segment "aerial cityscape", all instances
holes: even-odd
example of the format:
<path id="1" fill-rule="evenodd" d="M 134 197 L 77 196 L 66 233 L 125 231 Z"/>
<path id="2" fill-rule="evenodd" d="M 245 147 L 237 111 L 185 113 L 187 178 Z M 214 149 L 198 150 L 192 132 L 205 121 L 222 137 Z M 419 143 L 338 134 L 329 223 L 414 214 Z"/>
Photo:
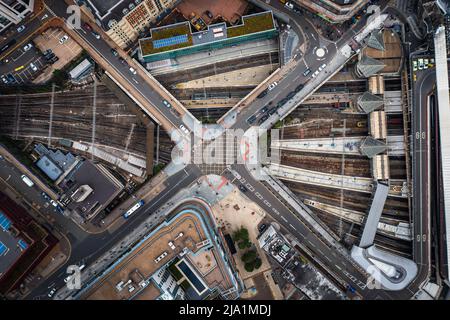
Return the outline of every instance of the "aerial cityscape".
<path id="1" fill-rule="evenodd" d="M 194 300 L 198 301 L 349 300 L 450 300 L 450 100 L 448 57 L 450 53 L 450 0 L 0 0 L 0 300 Z M 223 312 L 268 315 L 273 311 L 264 303 L 244 309 Z M 214 309 L 191 309 L 185 304 L 177 313 L 213 317 Z"/>

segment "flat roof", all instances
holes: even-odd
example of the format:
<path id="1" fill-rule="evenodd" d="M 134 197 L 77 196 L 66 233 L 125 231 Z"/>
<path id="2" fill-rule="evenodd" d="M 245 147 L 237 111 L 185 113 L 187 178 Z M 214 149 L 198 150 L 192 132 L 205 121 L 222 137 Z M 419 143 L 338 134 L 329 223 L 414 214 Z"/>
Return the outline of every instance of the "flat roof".
<path id="1" fill-rule="evenodd" d="M 0 278 L 8 272 L 8 271 L 22 255 L 28 246 L 25 241 L 20 238 L 14 237 L 8 230 L 12 223 L 10 219 L 0 209 Z"/>
<path id="2" fill-rule="evenodd" d="M 147 56 L 158 53 L 182 49 L 187 47 L 196 46 L 219 41 L 235 37 L 243 36 L 256 33 L 275 29 L 272 11 L 265 12 L 248 15 L 242 17 L 243 23 L 237 26 L 227 27 L 225 23 L 220 23 L 209 25 L 207 30 L 192 33 L 190 25 L 188 21 L 151 29 L 151 36 L 139 40 L 142 56 Z M 161 46 L 162 40 L 166 40 L 166 45 Z M 178 41 L 175 39 L 181 39 Z"/>
<path id="3" fill-rule="evenodd" d="M 77 165 L 61 182 L 59 185 L 65 192 L 74 192 L 79 187 L 83 185 L 89 185 L 94 191 L 85 200 L 78 203 L 74 201 L 70 202 L 68 206 L 68 209 L 80 211 L 81 214 L 88 215 L 95 207 L 107 204 L 114 198 L 121 189 L 115 184 L 95 165 L 88 160 L 84 160 Z"/>
<path id="4" fill-rule="evenodd" d="M 116 287 L 121 282 L 126 283 L 130 280 L 133 273 L 139 272 L 143 279 L 149 279 L 159 270 L 164 267 L 182 254 L 184 261 L 188 261 L 197 278 L 200 278 L 206 288 L 219 285 L 226 289 L 232 286 L 233 282 L 227 272 L 228 268 L 222 260 L 221 255 L 212 241 L 210 232 L 201 215 L 191 210 L 183 210 L 170 220 L 162 223 L 139 242 L 131 251 L 121 258 L 111 267 L 89 288 L 82 298 L 90 300 L 105 299 L 113 300 L 134 299 L 144 299 L 143 297 L 155 296 L 154 286 L 148 286 L 142 289 L 134 282 L 129 283 L 137 288 L 130 293 L 127 288 L 119 291 Z M 208 240 L 210 244 L 203 247 L 199 245 Z M 175 250 L 168 245 L 170 241 L 174 244 Z M 163 255 L 164 256 L 158 263 L 155 259 Z M 185 274 L 190 280 L 195 279 L 189 275 Z"/>

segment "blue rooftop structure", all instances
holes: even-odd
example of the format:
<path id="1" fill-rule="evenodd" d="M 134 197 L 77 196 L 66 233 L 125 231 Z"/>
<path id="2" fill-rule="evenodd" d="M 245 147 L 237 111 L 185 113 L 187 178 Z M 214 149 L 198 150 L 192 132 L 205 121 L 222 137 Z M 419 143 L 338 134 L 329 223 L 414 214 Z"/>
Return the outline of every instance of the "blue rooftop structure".
<path id="1" fill-rule="evenodd" d="M 184 35 L 180 35 L 164 39 L 157 40 L 153 41 L 153 44 L 154 48 L 159 48 L 184 43 L 188 41 L 188 35 L 186 34 Z"/>
<path id="2" fill-rule="evenodd" d="M 4 231 L 8 230 L 10 225 L 11 225 L 11 221 L 1 212 L 0 213 L 0 228 L 4 229 L 2 230 Z"/>
<path id="3" fill-rule="evenodd" d="M 36 164 L 50 179 L 54 181 L 56 180 L 62 175 L 63 171 L 46 155 L 45 155 L 41 158 L 40 158 Z"/>

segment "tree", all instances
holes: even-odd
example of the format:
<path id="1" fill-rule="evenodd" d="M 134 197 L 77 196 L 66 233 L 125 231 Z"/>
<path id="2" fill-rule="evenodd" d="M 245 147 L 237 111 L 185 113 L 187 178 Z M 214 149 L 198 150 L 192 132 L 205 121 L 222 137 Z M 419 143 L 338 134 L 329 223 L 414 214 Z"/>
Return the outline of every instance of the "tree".
<path id="1" fill-rule="evenodd" d="M 253 261 L 249 263 L 245 263 L 244 267 L 247 272 L 252 272 L 254 269 L 254 263 Z"/>
<path id="2" fill-rule="evenodd" d="M 248 251 L 242 255 L 242 261 L 245 263 L 253 262 L 257 257 L 257 255 L 256 251 L 252 250 L 250 250 Z"/>
<path id="3" fill-rule="evenodd" d="M 254 264 L 254 269 L 259 269 L 261 267 L 262 263 L 261 259 L 259 257 L 255 259 Z"/>

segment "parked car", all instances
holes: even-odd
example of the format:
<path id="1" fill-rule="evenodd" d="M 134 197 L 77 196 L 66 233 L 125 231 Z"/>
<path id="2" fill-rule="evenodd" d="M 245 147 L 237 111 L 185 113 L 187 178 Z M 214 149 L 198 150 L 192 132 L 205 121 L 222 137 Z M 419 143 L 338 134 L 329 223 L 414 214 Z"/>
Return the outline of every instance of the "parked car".
<path id="1" fill-rule="evenodd" d="M 87 30 L 92 31 L 92 27 L 87 23 L 85 23 L 84 26 Z"/>
<path id="2" fill-rule="evenodd" d="M 276 113 L 277 109 L 277 107 L 273 107 L 275 108 L 270 109 L 268 113 L 270 115 L 274 115 L 272 114 Z"/>
<path id="3" fill-rule="evenodd" d="M 132 67 L 129 68 L 129 69 L 132 74 L 135 75 L 137 74 L 137 71 Z"/>
<path id="4" fill-rule="evenodd" d="M 36 65 L 34 63 L 30 63 L 30 66 L 32 70 L 36 72 L 38 70 Z"/>
<path id="5" fill-rule="evenodd" d="M 322 64 L 319 68 L 319 71 L 321 71 L 326 67 L 326 63 Z"/>
<path id="6" fill-rule="evenodd" d="M 18 33 L 22 32 L 26 27 L 24 26 L 26 25 L 22 25 L 18 27 L 17 30 Z"/>
<path id="7" fill-rule="evenodd" d="M 417 71 L 418 69 L 418 67 L 417 60 L 413 60 L 413 71 Z"/>
<path id="8" fill-rule="evenodd" d="M 263 223 L 262 224 L 258 226 L 258 230 L 261 234 L 267 227 L 267 225 Z"/>
<path id="9" fill-rule="evenodd" d="M 305 77 L 309 75 L 311 73 L 311 69 L 309 68 L 308 68 L 303 72 L 303 76 L 305 76 Z"/>
<path id="10" fill-rule="evenodd" d="M 100 39 L 101 37 L 97 32 L 93 31 L 92 30 L 92 34 L 96 39 Z"/>
<path id="11" fill-rule="evenodd" d="M 70 38 L 66 35 L 64 35 L 59 41 L 60 44 L 63 44 Z"/>
<path id="12" fill-rule="evenodd" d="M 119 60 L 121 63 L 125 65 L 126 64 L 126 60 L 120 57 Z"/>
<path id="13" fill-rule="evenodd" d="M 295 89 L 295 92 L 297 92 L 301 91 L 304 87 L 304 85 L 303 84 L 299 84 Z"/>
<path id="14" fill-rule="evenodd" d="M 31 43 L 29 43 L 23 47 L 24 52 L 25 51 L 29 51 L 33 46 L 33 44 Z"/>
<path id="15" fill-rule="evenodd" d="M 171 104 L 166 100 L 163 100 L 163 103 L 166 107 L 171 108 Z"/>
<path id="16" fill-rule="evenodd" d="M 258 122 L 258 124 L 262 124 L 264 122 L 268 119 L 269 115 L 265 114 L 267 115 L 262 116 Z"/>
<path id="17" fill-rule="evenodd" d="M 256 115 L 253 115 L 247 119 L 247 123 L 251 125 L 252 124 L 254 123 L 256 119 Z"/>
<path id="18" fill-rule="evenodd" d="M 208 17 L 208 18 L 213 19 L 213 14 L 208 10 L 206 10 L 205 13 Z"/>
<path id="19" fill-rule="evenodd" d="M 318 75 L 320 71 L 318 70 L 317 70 L 313 73 L 312 78 L 314 78 Z"/>
<path id="20" fill-rule="evenodd" d="M 258 98 L 262 98 L 267 95 L 268 91 L 266 88 L 265 90 L 260 93 L 257 97 Z"/>
<path id="21" fill-rule="evenodd" d="M 278 84 L 278 82 L 274 81 L 276 82 L 271 83 L 268 87 L 269 92 L 270 91 L 274 89 Z"/>
<path id="22" fill-rule="evenodd" d="M 182 124 L 181 123 L 180 128 L 184 133 L 189 134 L 190 133 L 188 129 Z"/>
<path id="23" fill-rule="evenodd" d="M 261 109 L 261 113 L 266 113 L 268 110 L 268 106 L 265 106 Z"/>
<path id="24" fill-rule="evenodd" d="M 114 49 L 111 49 L 111 53 L 115 56 L 117 57 L 118 56 L 118 52 Z"/>

